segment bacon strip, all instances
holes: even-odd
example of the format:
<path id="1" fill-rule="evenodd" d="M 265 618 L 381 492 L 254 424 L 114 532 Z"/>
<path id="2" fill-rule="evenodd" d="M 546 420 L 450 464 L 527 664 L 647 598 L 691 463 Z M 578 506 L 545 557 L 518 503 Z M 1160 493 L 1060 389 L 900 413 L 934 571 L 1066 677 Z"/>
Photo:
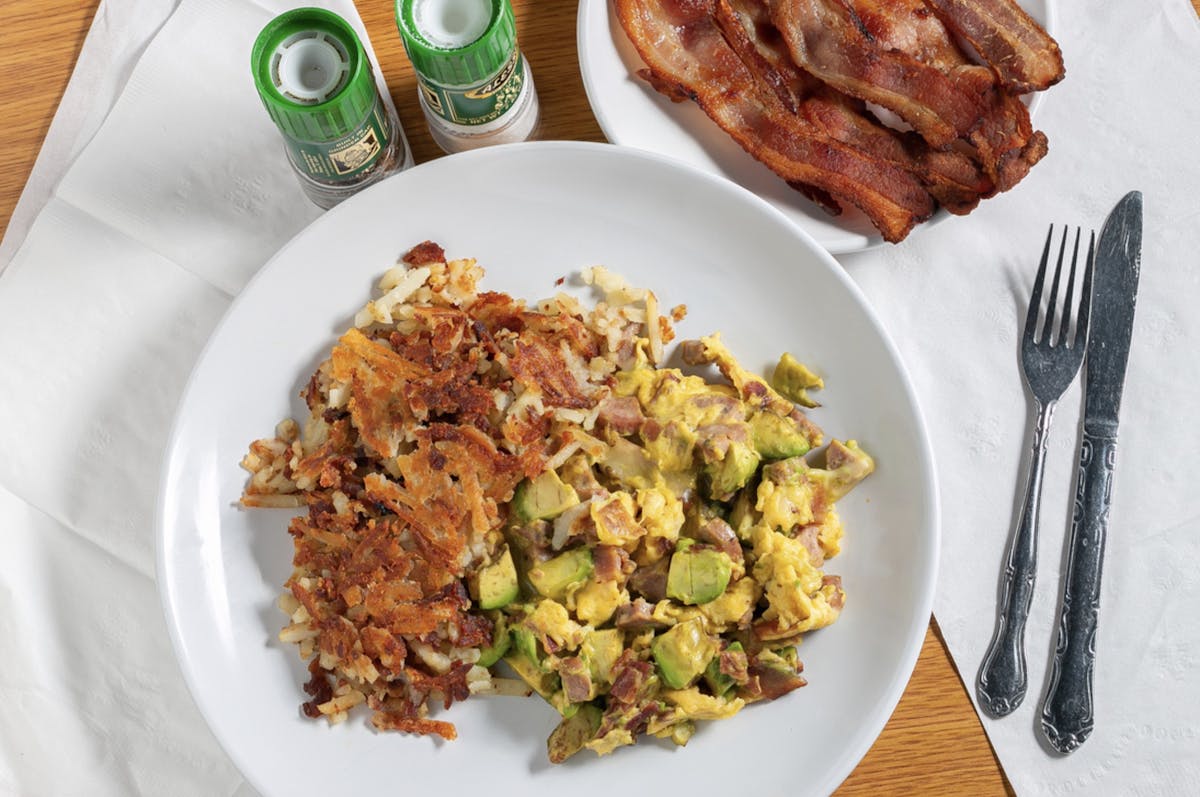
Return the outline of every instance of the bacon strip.
<path id="1" fill-rule="evenodd" d="M 982 197 L 993 194 L 993 184 L 974 162 L 962 152 L 933 150 L 915 133 L 902 134 L 882 124 L 872 115 L 863 102 L 822 84 L 796 67 L 778 30 L 772 23 L 766 0 L 717 0 L 716 20 L 731 45 L 750 69 L 779 95 L 783 102 L 806 121 L 832 138 L 871 157 L 889 162 L 914 174 L 941 205 L 952 213 L 964 214 L 975 208 Z"/>
<path id="2" fill-rule="evenodd" d="M 813 129 L 789 111 L 775 92 L 765 91 L 724 38 L 714 19 L 715 0 L 615 0 L 617 15 L 623 27 L 649 69 L 646 78 L 664 94 L 690 97 L 723 129 L 747 151 L 786 180 L 812 186 L 858 206 L 889 242 L 901 241 L 914 226 L 932 215 L 934 200 L 913 175 L 889 163 L 869 158 Z"/>
<path id="3" fill-rule="evenodd" d="M 770 0 L 769 6 L 772 19 L 784 38 L 795 63 L 824 82 L 851 96 L 889 108 L 917 130 L 930 145 L 939 149 L 968 134 L 977 125 L 985 110 L 978 79 L 973 80 L 969 69 L 948 74 L 903 51 L 884 47 L 868 34 L 864 23 L 850 6 L 841 0 Z"/>
<path id="4" fill-rule="evenodd" d="M 924 0 L 949 28 L 966 40 L 993 69 L 1004 87 L 1017 93 L 1043 90 L 1060 81 L 1066 73 L 1058 43 L 1012 0 Z"/>
<path id="5" fill-rule="evenodd" d="M 924 0 L 845 0 L 863 32 L 881 48 L 905 54 L 953 78 L 956 83 L 968 87 L 980 97 L 982 112 L 979 122 L 964 138 L 970 145 L 969 151 L 993 184 L 993 192 L 1006 191 L 1020 181 L 1048 149 L 1044 135 L 1033 131 L 1027 110 L 1019 98 L 1002 90 L 991 69 L 973 63 L 962 50 L 939 17 L 930 11 Z"/>

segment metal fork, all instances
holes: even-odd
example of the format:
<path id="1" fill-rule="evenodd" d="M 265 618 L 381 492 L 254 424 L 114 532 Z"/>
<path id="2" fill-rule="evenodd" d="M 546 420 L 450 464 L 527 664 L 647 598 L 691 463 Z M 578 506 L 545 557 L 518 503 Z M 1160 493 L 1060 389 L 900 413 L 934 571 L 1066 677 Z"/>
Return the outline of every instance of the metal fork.
<path id="1" fill-rule="evenodd" d="M 980 703 L 992 716 L 1005 716 L 1019 706 L 1026 694 L 1027 678 L 1024 651 L 1024 631 L 1034 589 L 1036 570 L 1038 519 L 1044 459 L 1052 416 L 1057 400 L 1076 377 L 1086 350 L 1095 238 L 1094 231 L 1089 242 L 1078 306 L 1074 304 L 1074 289 L 1081 231 L 1076 229 L 1060 327 L 1054 336 L 1059 292 L 1069 228 L 1064 228 L 1042 325 L 1038 323 L 1054 229 L 1050 226 L 1027 313 L 1021 347 L 1023 375 L 1035 399 L 1036 415 L 1022 511 L 1008 549 L 994 636 L 978 674 L 977 693 Z M 1074 336 L 1070 335 L 1074 315 Z"/>

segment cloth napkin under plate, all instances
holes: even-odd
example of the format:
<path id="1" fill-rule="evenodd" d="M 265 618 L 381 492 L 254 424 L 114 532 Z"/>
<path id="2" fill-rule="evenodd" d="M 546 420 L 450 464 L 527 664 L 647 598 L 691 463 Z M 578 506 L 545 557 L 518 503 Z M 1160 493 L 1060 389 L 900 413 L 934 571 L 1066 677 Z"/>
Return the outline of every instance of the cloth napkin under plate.
<path id="1" fill-rule="evenodd" d="M 79 62 L 135 64 L 110 111 L 100 97 L 68 134 L 53 130 L 37 169 L 38 185 L 54 187 L 12 261 L 0 257 L 0 435 L 0 519 L 8 554 L 0 559 L 0 630 L 11 653 L 0 679 L 0 790 L 24 794 L 203 794 L 249 792 L 194 709 L 174 661 L 153 580 L 153 510 L 160 458 L 173 410 L 198 351 L 234 295 L 271 253 L 320 212 L 299 193 L 273 127 L 259 106 L 246 67 L 249 44 L 267 19 L 290 5 L 278 1 L 182 0 L 169 20 L 120 36 L 91 35 Z M 1038 589 L 1027 635 L 1031 696 L 1013 717 L 983 721 L 1007 774 L 1019 794 L 1200 793 L 1200 764 L 1192 753 L 1200 730 L 1188 710 L 1200 702 L 1193 671 L 1200 654 L 1200 627 L 1190 618 L 1200 596 L 1200 494 L 1187 483 L 1190 456 L 1200 449 L 1200 429 L 1187 415 L 1199 398 L 1200 276 L 1191 266 L 1200 210 L 1193 142 L 1200 111 L 1188 88 L 1200 84 L 1200 26 L 1186 0 L 1123 1 L 1059 9 L 1056 33 L 1067 59 L 1068 78 L 1049 92 L 1035 123 L 1050 136 L 1051 153 L 1012 193 L 987 201 L 972 215 L 917 232 L 905 244 L 842 257 L 899 344 L 921 397 L 939 464 L 945 543 L 935 612 L 964 680 L 971 685 L 992 629 L 998 574 L 1015 504 L 1028 409 L 1017 360 L 1018 331 L 1048 222 L 1099 227 L 1112 204 L 1130 188 L 1144 191 L 1147 213 L 1141 286 L 1122 420 L 1098 645 L 1096 733 L 1068 759 L 1049 754 L 1037 741 L 1036 710 L 1049 661 L 1077 439 L 1078 384 L 1060 402 L 1047 465 Z M 128 12 L 132 0 L 104 0 L 97 24 Z M 350 2 L 322 3 L 358 23 Z"/>

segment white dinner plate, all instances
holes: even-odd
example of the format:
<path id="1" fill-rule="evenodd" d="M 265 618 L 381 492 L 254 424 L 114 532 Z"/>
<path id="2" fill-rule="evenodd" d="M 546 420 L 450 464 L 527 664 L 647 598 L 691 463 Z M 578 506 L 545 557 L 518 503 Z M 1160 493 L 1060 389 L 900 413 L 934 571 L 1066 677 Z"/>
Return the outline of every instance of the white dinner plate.
<path id="1" fill-rule="evenodd" d="M 914 666 L 930 616 L 939 537 L 934 468 L 916 398 L 896 351 L 860 292 L 831 257 L 773 207 L 734 184 L 649 153 L 600 144 L 545 142 L 483 149 L 436 160 L 383 181 L 325 214 L 283 248 L 242 291 L 208 343 L 188 383 L 166 453 L 158 513 L 158 576 L 166 615 L 183 671 L 197 704 L 228 753 L 250 782 L 265 794 L 343 794 L 608 795 L 618 788 L 649 794 L 747 793 L 752 784 L 771 794 L 822 794 L 835 788 L 867 751 L 895 707 Z M 365 708 L 337 727 L 300 716 L 306 672 L 294 646 L 275 639 L 286 618 L 274 605 L 291 567 L 290 510 L 242 510 L 236 505 L 247 475 L 237 466 L 252 439 L 271 436 L 279 419 L 307 414 L 297 394 L 384 273 L 407 248 L 428 238 L 442 244 L 450 257 L 476 257 L 487 272 L 483 287 L 535 300 L 554 294 L 559 277 L 568 277 L 564 288 L 589 296 L 569 278 L 588 265 L 601 264 L 658 293 L 661 306 L 688 305 L 679 339 L 720 331 L 744 364 L 763 371 L 787 349 L 825 376 L 824 406 L 810 414 L 831 436 L 856 438 L 878 461 L 878 471 L 840 503 L 847 529 L 843 552 L 826 570 L 843 576 L 848 602 L 837 624 L 808 636 L 801 649 L 808 686 L 772 703 L 751 706 L 732 719 L 704 724 L 685 749 L 650 739 L 601 759 L 586 752 L 557 767 L 547 764 L 545 741 L 558 715 L 539 699 L 476 697 L 437 715 L 458 725 L 454 743 L 373 731 Z"/>
<path id="2" fill-rule="evenodd" d="M 883 240 L 864 215 L 850 205 L 836 218 L 817 207 L 738 146 L 692 102 L 672 102 L 635 74 L 646 67 L 618 22 L 611 0 L 580 0 L 577 18 L 577 45 L 584 85 L 592 110 L 609 142 L 670 156 L 709 172 L 729 178 L 767 200 L 814 237 L 818 243 L 833 254 L 856 252 L 882 244 Z M 1054 25 L 1053 0 L 1021 0 L 1021 6 L 1053 35 Z M 952 216 L 940 208 L 929 221 L 914 228 L 913 235 Z M 1031 116 L 1035 114 L 1045 92 L 1028 96 Z"/>

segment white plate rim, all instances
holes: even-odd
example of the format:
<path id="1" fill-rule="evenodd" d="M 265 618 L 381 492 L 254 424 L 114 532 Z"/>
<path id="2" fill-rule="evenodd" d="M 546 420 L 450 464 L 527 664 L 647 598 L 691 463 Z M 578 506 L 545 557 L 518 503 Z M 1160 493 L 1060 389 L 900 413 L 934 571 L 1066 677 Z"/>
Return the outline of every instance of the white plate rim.
<path id="1" fill-rule="evenodd" d="M 401 180 L 418 170 L 435 171 L 500 157 L 511 149 L 576 152 L 585 157 L 602 153 L 615 154 L 683 172 L 696 179 L 735 193 L 810 243 L 812 256 L 823 262 L 833 276 L 861 308 L 870 326 L 896 367 L 902 392 L 911 405 L 913 430 L 919 442 L 911 463 L 920 469 L 922 493 L 913 499 L 923 507 L 928 545 L 922 566 L 926 574 L 912 616 L 931 619 L 937 582 L 942 531 L 939 488 L 931 440 L 914 385 L 897 348 L 863 293 L 827 251 L 771 204 L 734 183 L 671 158 L 653 152 L 591 142 L 545 141 L 504 145 L 467 152 L 422 164 L 369 188 L 325 214 L 284 244 L 233 300 L 199 354 L 182 393 L 161 462 L 155 513 L 156 577 L 161 606 L 178 664 L 194 703 L 223 749 L 246 779 L 265 795 L 271 793 L 269 785 L 255 779 L 255 770 L 241 750 L 230 746 L 218 731 L 214 706 L 202 697 L 202 679 L 185 655 L 186 644 L 166 538 L 168 525 L 170 472 L 180 446 L 188 401 L 218 337 L 229 322 L 255 294 L 254 289 L 314 226 L 334 223 L 340 214 L 350 213 L 369 193 L 378 191 L 384 183 Z M 830 767 L 820 782 L 810 784 L 816 793 L 831 793 L 854 770 L 877 739 L 900 700 L 918 660 L 928 624 L 927 620 L 909 635 L 884 692 L 869 721 L 860 723 L 838 765 Z"/>

